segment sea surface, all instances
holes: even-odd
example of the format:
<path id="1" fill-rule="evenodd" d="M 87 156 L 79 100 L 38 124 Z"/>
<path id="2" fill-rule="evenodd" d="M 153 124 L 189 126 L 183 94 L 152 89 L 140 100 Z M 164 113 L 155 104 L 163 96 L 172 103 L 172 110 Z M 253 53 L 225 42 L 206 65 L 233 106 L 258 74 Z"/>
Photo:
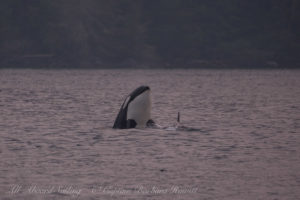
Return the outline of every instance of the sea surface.
<path id="1" fill-rule="evenodd" d="M 132 199 L 193 200 L 197 199 L 214 200 L 294 200 L 300 198 L 300 70 L 295 70 L 0 70 L 0 200 L 15 199 L 19 200 L 52 199 Z M 152 119 L 162 126 L 172 126 L 176 123 L 177 112 L 181 112 L 181 124 L 195 129 L 191 131 L 154 129 L 149 128 L 139 129 L 115 130 L 111 128 L 125 97 L 140 85 L 150 85 L 152 92 Z"/>

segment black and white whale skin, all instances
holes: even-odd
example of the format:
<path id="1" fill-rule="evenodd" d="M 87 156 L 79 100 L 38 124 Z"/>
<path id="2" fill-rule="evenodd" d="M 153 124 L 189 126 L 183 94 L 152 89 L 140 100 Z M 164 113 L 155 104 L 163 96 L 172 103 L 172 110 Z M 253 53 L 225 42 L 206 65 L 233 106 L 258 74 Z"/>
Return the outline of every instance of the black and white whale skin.
<path id="1" fill-rule="evenodd" d="M 150 124 L 150 125 L 155 123 L 151 119 L 151 92 L 149 87 L 147 86 L 141 86 L 136 89 L 129 95 L 127 96 L 122 105 L 112 128 L 119 129 L 140 128 L 144 128 Z"/>

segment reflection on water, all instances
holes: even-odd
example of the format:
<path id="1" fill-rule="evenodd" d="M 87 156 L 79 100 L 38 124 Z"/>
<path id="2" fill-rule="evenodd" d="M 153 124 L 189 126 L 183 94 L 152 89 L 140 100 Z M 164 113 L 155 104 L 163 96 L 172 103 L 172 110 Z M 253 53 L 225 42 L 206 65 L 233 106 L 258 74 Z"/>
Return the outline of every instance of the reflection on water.
<path id="1" fill-rule="evenodd" d="M 230 70 L 226 71 L 192 70 L 87 70 L 0 70 L 0 159 L 0 195 L 5 199 L 200 199 L 297 199 L 300 194 L 300 150 L 299 146 L 300 110 L 300 71 Z M 180 113 L 183 126 L 197 128 L 193 131 L 146 129 L 115 130 L 111 127 L 126 94 L 141 85 L 148 85 L 152 88 L 153 118 L 164 127 L 171 126 L 176 122 L 177 113 Z"/>

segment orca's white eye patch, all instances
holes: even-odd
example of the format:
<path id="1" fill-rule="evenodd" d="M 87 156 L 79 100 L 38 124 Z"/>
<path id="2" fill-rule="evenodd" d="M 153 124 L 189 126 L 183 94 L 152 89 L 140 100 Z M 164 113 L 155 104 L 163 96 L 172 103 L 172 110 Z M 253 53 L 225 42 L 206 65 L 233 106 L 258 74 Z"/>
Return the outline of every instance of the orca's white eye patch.
<path id="1" fill-rule="evenodd" d="M 126 108 L 127 105 L 129 101 L 131 96 L 128 96 L 124 102 L 122 109 Z"/>

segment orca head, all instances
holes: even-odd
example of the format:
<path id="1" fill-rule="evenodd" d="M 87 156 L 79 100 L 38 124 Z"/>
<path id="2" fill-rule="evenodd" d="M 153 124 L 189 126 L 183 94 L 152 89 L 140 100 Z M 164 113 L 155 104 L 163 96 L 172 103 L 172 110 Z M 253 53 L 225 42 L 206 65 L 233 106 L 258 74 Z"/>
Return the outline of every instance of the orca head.
<path id="1" fill-rule="evenodd" d="M 151 97 L 150 88 L 147 86 L 140 86 L 140 87 L 133 91 L 128 97 L 125 101 L 123 109 L 127 109 L 127 114 L 126 118 L 127 120 L 134 121 L 134 127 L 130 126 L 126 128 L 133 128 L 138 127 L 143 128 L 141 127 L 146 127 L 147 121 L 150 119 L 151 115 Z M 133 122 L 129 123 L 132 124 L 132 123 Z"/>
<path id="2" fill-rule="evenodd" d="M 147 86 L 140 86 L 127 96 L 122 105 L 118 115 L 113 126 L 113 128 L 118 128 L 122 129 L 140 127 L 146 127 L 147 123 L 147 122 L 150 118 L 151 104 L 151 97 L 150 88 Z"/>
<path id="3" fill-rule="evenodd" d="M 150 118 L 151 105 L 150 88 L 147 86 L 140 86 L 127 96 L 122 105 L 118 115 L 113 126 L 113 128 L 118 128 L 122 129 L 140 127 L 146 127 L 147 122 Z"/>

